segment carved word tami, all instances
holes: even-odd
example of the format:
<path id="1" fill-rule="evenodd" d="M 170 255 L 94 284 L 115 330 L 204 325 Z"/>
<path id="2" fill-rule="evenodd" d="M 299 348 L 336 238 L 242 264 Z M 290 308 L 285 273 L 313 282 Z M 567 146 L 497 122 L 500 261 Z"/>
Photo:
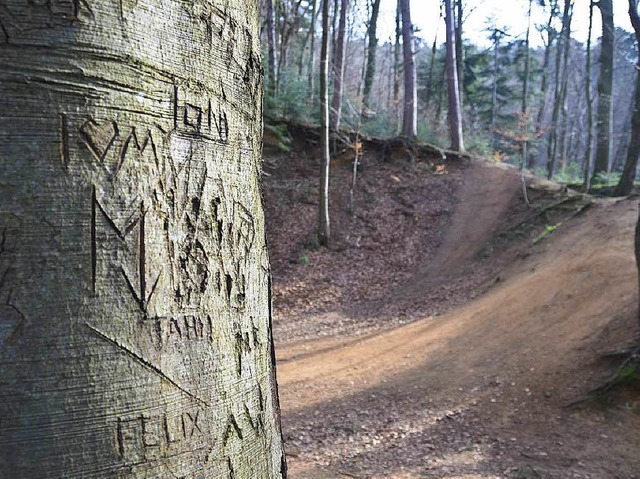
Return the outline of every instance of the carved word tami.
<path id="1" fill-rule="evenodd" d="M 167 317 L 156 317 L 151 319 L 156 321 L 156 329 L 162 346 L 170 344 L 180 343 L 193 341 L 195 342 L 202 341 L 213 342 L 213 321 L 210 315 L 206 315 L 206 317 L 187 314 L 185 315 L 175 315 Z"/>

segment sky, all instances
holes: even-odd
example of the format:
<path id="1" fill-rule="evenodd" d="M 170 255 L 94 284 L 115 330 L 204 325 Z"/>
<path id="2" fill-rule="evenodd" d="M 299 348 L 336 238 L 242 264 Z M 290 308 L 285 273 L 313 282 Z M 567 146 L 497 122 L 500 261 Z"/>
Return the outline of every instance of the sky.
<path id="1" fill-rule="evenodd" d="M 466 17 L 463 28 L 465 38 L 479 45 L 489 46 L 488 34 L 484 31 L 492 18 L 495 19 L 496 26 L 506 31 L 514 37 L 524 38 L 527 27 L 528 0 L 465 0 Z M 432 42 L 437 31 L 438 44 L 444 40 L 444 21 L 439 19 L 439 8 L 440 0 L 411 0 L 411 11 L 412 21 L 419 30 L 417 35 L 421 37 L 430 45 Z M 380 22 L 379 26 L 380 32 L 379 37 L 381 44 L 394 36 L 396 0 L 381 0 Z M 585 42 L 588 32 L 589 0 L 575 0 L 572 30 L 573 38 Z M 632 31 L 627 11 L 628 5 L 627 0 L 613 0 L 614 10 L 614 21 L 616 26 Z M 535 46 L 542 46 L 541 36 L 535 29 L 535 24 L 546 24 L 547 16 L 535 0 L 532 15 L 532 26 L 531 43 Z M 601 36 L 600 11 L 596 8 L 594 12 L 594 40 Z"/>

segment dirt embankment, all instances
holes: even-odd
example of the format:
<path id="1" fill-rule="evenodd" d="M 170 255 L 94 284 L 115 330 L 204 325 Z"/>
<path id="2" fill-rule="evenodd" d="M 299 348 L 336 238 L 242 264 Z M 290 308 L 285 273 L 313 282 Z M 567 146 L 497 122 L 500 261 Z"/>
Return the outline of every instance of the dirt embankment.
<path id="1" fill-rule="evenodd" d="M 311 167 L 276 171 L 267 180 L 267 208 L 274 264 L 279 371 L 284 430 L 292 479 L 350 477 L 389 478 L 445 477 L 450 478 L 640 478 L 640 420 L 636 396 L 607 410 L 566 408 L 611 372 L 612 366 L 598 359 L 599 352 L 621 346 L 638 334 L 635 322 L 636 288 L 632 241 L 637 209 L 636 201 L 603 200 L 576 217 L 564 222 L 538 245 L 531 242 L 551 219 L 531 215 L 519 197 L 519 178 L 513 170 L 474 163 L 449 167 L 448 175 L 418 174 L 413 166 L 371 162 L 360 177 L 355 216 L 336 214 L 337 240 L 332 251 L 302 247 L 316 225 Z M 347 174 L 334 180 L 334 212 L 343 207 Z M 273 201 L 282 201 L 284 190 L 291 201 L 286 207 Z M 535 216 L 537 223 L 521 221 Z"/>

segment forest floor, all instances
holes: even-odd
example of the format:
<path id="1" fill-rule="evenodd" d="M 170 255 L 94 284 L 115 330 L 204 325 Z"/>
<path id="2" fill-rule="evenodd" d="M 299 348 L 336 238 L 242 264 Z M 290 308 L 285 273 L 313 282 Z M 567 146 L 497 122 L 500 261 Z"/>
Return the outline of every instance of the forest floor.
<path id="1" fill-rule="evenodd" d="M 333 164 L 331 193 L 333 240 L 330 248 L 318 248 L 313 234 L 317 216 L 317 161 L 302 144 L 291 153 L 265 155 L 265 202 L 274 281 L 274 323 L 284 438 L 291 479 L 371 478 L 640 478 L 640 391 L 628 389 L 610 396 L 606 402 L 572 405 L 616 372 L 617 363 L 602 358 L 602 353 L 624 347 L 637 338 L 637 284 L 632 242 L 638 199 L 590 199 L 548 182 L 527 178 L 533 208 L 524 204 L 518 170 L 481 161 L 407 162 L 405 158 L 383 161 L 376 152 L 367 152 L 356 182 L 353 214 L 348 211 L 351 171 L 349 161 Z"/>

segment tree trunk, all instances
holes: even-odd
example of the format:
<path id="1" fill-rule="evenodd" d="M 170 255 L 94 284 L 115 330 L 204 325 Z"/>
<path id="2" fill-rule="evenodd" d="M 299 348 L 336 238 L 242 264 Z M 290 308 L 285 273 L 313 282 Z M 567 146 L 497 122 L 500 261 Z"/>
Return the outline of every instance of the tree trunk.
<path id="1" fill-rule="evenodd" d="M 437 51 L 437 39 L 438 41 L 437 29 L 434 36 L 434 40 L 432 44 L 430 61 L 425 90 L 426 90 L 425 107 L 427 109 L 429 109 L 433 95 L 433 79 L 435 68 L 435 63 Z M 442 16 L 442 10 L 441 15 L 440 20 Z"/>
<path id="2" fill-rule="evenodd" d="M 547 90 L 549 71 L 549 65 L 551 58 L 551 50 L 554 37 L 552 24 L 555 14 L 554 6 L 551 5 L 549 17 L 546 27 L 547 35 L 547 40 L 544 51 L 542 71 L 542 76 L 540 90 L 542 94 L 541 101 L 536 120 L 536 132 L 539 133 L 544 131 L 544 124 L 545 114 L 547 107 Z M 528 166 L 532 169 L 535 165 L 533 160 Z"/>
<path id="3" fill-rule="evenodd" d="M 312 7 L 313 11 L 312 15 L 312 19 L 310 27 L 310 51 L 308 69 L 307 73 L 308 77 L 309 102 L 312 105 L 314 102 L 315 95 L 314 86 L 314 80 L 315 74 L 314 70 L 315 62 L 315 32 L 317 17 L 316 0 L 312 0 Z M 322 4 L 325 0 L 320 0 Z"/>
<path id="4" fill-rule="evenodd" d="M 339 130 L 340 125 L 342 106 L 343 86 L 343 82 L 345 66 L 346 26 L 347 13 L 349 5 L 349 0 L 341 0 L 340 14 L 334 59 L 333 82 L 334 87 L 333 92 L 332 105 L 330 115 L 330 128 L 335 131 Z"/>
<path id="5" fill-rule="evenodd" d="M 638 273 L 638 288 L 639 292 L 638 301 L 638 306 L 637 319 L 640 324 L 640 209 L 639 211 L 639 215 L 635 230 L 634 241 L 634 250 L 635 254 L 636 266 Z"/>
<path id="6" fill-rule="evenodd" d="M 461 113 L 461 129 L 463 129 L 464 115 L 464 79 L 465 75 L 464 60 L 464 52 L 462 36 L 463 18 L 463 0 L 456 0 L 456 14 L 454 15 L 456 20 L 455 35 L 456 57 L 457 76 L 459 93 L 459 102 Z"/>
<path id="7" fill-rule="evenodd" d="M 591 166 L 593 154 L 593 104 L 591 80 L 591 48 L 593 24 L 593 17 L 594 1 L 590 0 L 589 11 L 589 21 L 586 56 L 586 65 L 585 96 L 587 104 L 587 146 L 583 168 L 583 187 L 585 192 L 590 191 L 591 170 Z"/>
<path id="8" fill-rule="evenodd" d="M 573 1 L 571 4 L 571 11 L 568 20 L 568 24 L 565 32 L 563 46 L 563 57 L 562 78 L 559 103 L 561 108 L 560 125 L 560 138 L 558 143 L 560 154 L 562 171 L 566 169 L 567 163 L 567 133 L 569 129 L 568 102 L 567 98 L 568 88 L 569 66 L 569 59 L 571 48 L 571 32 Z M 558 155 L 554 155 L 554 167 L 557 156 Z"/>
<path id="9" fill-rule="evenodd" d="M 413 26 L 411 20 L 409 0 L 399 0 L 401 5 L 402 27 L 403 51 L 404 91 L 402 136 L 409 138 L 415 138 L 417 135 L 417 88 L 416 69 L 414 53 L 414 45 Z"/>
<path id="10" fill-rule="evenodd" d="M 565 0 L 562 21 L 562 29 L 559 41 L 557 42 L 555 79 L 554 86 L 554 96 L 553 105 L 552 122 L 547 150 L 547 178 L 551 179 L 554 172 L 557 154 L 557 140 L 560 115 L 560 110 L 564 104 L 563 94 L 562 96 L 564 80 L 566 73 L 563 73 L 563 53 L 568 46 L 570 38 L 570 29 L 572 4 L 572 0 Z M 564 67 L 564 71 L 566 71 L 567 66 L 565 62 Z"/>
<path id="11" fill-rule="evenodd" d="M 6 35 L 0 46 L 0 244 L 0 478 L 143 478 L 284 477 L 286 473 L 280 434 L 271 332 L 270 281 L 258 174 L 260 170 L 262 89 L 257 1 L 198 1 L 192 9 L 180 0 L 126 2 L 50 0 L 46 2 L 5 2 L 0 12 Z"/>
<path id="12" fill-rule="evenodd" d="M 368 42 L 366 67 L 364 79 L 363 100 L 363 113 L 367 113 L 370 109 L 370 98 L 376 67 L 376 57 L 378 40 L 376 35 L 377 33 L 377 23 L 379 12 L 380 0 L 373 0 L 372 5 L 372 9 L 367 30 Z"/>
<path id="13" fill-rule="evenodd" d="M 634 104 L 631 125 L 630 140 L 623 172 L 615 191 L 616 195 L 629 195 L 633 189 L 633 185 L 636 175 L 637 165 L 640 154 L 640 58 L 637 65 Z M 629 14 L 635 34 L 638 51 L 640 52 L 640 17 L 638 13 L 638 0 L 629 0 Z"/>
<path id="14" fill-rule="evenodd" d="M 321 245 L 327 246 L 330 240 L 329 197 L 329 176 L 330 164 L 329 141 L 329 105 L 328 82 L 329 77 L 328 73 L 329 65 L 329 0 L 323 0 L 322 13 L 322 29 L 320 87 L 321 115 L 321 138 L 322 164 L 320 177 L 319 200 L 319 217 L 318 240 Z"/>
<path id="15" fill-rule="evenodd" d="M 266 0 L 266 26 L 267 34 L 268 56 L 268 64 L 267 89 L 271 95 L 275 95 L 276 85 L 276 44 L 275 27 L 273 3 L 274 0 Z"/>
<path id="16" fill-rule="evenodd" d="M 499 45 L 502 33 L 499 29 L 494 29 L 492 41 L 494 42 L 493 51 L 494 49 L 493 68 L 492 91 L 491 114 L 490 120 L 491 130 L 491 150 L 494 151 L 495 147 L 498 109 L 497 100 L 497 88 L 499 72 L 499 63 L 498 61 Z"/>
<path id="17" fill-rule="evenodd" d="M 394 109 L 396 124 L 396 131 L 399 131 L 399 117 L 400 89 L 400 44 L 401 46 L 400 40 L 402 35 L 401 14 L 402 0 L 397 0 L 396 10 L 395 25 L 394 61 L 394 80 L 393 91 Z"/>
<path id="18" fill-rule="evenodd" d="M 457 73 L 457 69 L 455 35 L 455 23 L 452 0 L 445 0 L 446 43 L 446 61 L 448 92 L 448 114 L 451 148 L 456 151 L 462 151 L 464 147 L 462 132 L 462 120 Z"/>
<path id="19" fill-rule="evenodd" d="M 521 114 L 521 122 L 523 126 L 522 157 L 521 169 L 526 168 L 528 161 L 528 140 L 530 117 L 528 109 L 529 84 L 530 68 L 530 40 L 531 18 L 533 0 L 529 0 L 528 15 L 528 21 L 525 39 L 525 64 L 522 91 Z"/>
<path id="20" fill-rule="evenodd" d="M 612 0 L 599 0 L 596 4 L 601 11 L 603 32 L 600 59 L 600 72 L 598 84 L 598 99 L 596 129 L 596 150 L 594 170 L 594 175 L 608 172 L 611 162 L 612 110 L 613 67 L 614 49 L 614 30 Z"/>

